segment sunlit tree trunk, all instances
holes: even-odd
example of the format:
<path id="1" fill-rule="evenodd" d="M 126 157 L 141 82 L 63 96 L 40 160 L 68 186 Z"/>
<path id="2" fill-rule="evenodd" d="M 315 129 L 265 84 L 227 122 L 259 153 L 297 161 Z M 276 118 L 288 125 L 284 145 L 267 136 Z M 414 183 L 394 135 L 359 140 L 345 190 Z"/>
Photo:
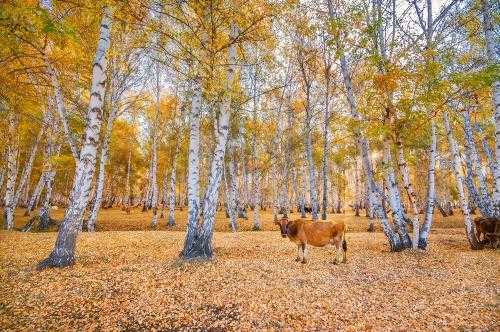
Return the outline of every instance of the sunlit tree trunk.
<path id="1" fill-rule="evenodd" d="M 449 149 L 452 156 L 452 166 L 458 192 L 461 207 L 464 218 L 464 222 L 467 238 L 472 249 L 480 249 L 481 247 L 476 237 L 475 226 L 470 215 L 468 203 L 465 194 L 463 184 L 463 178 L 460 172 L 460 159 L 457 144 L 453 136 L 447 112 L 444 112 L 443 116 L 443 120 L 444 126 L 448 140 Z"/>
<path id="2" fill-rule="evenodd" d="M 355 133 L 356 141 L 358 145 L 365 175 L 365 179 L 367 182 L 367 188 L 368 200 L 370 207 L 379 220 L 381 224 L 384 233 L 388 239 L 391 251 L 399 251 L 403 249 L 401 242 L 398 236 L 389 225 L 386 213 L 382 206 L 381 191 L 374 182 L 371 163 L 369 156 L 368 142 L 363 136 L 359 129 L 355 129 Z M 358 121 L 362 118 L 358 112 L 354 92 L 352 86 L 352 81 L 349 73 L 347 61 L 340 43 L 339 36 L 336 37 L 337 51 L 339 53 L 340 67 L 346 92 L 346 94 L 352 118 Z M 331 0 L 326 0 L 328 6 L 329 14 L 332 19 L 336 18 L 335 10 Z"/>
<path id="3" fill-rule="evenodd" d="M 423 223 L 420 228 L 419 235 L 418 247 L 425 250 L 427 246 L 429 233 L 432 225 L 434 208 L 435 200 L 435 164 L 437 152 L 437 145 L 436 130 L 434 120 L 432 120 L 431 125 L 431 143 L 429 151 L 429 160 L 427 188 L 427 198 L 425 214 Z"/>
<path id="4" fill-rule="evenodd" d="M 49 257 L 39 263 L 38 268 L 55 267 L 61 267 L 70 265 L 74 263 L 74 258 L 76 239 L 83 220 L 83 214 L 88 202 L 93 175 L 94 175 L 99 134 L 102 120 L 102 107 L 105 92 L 106 72 L 107 61 L 106 54 L 110 45 L 110 32 L 112 20 L 109 8 L 105 6 L 102 10 L 102 17 L 99 31 L 97 48 L 93 63 L 93 70 L 89 104 L 87 112 L 87 121 L 85 126 L 83 143 L 78 162 L 76 166 L 73 185 L 70 195 L 69 204 L 62 223 L 60 227 L 54 248 Z"/>

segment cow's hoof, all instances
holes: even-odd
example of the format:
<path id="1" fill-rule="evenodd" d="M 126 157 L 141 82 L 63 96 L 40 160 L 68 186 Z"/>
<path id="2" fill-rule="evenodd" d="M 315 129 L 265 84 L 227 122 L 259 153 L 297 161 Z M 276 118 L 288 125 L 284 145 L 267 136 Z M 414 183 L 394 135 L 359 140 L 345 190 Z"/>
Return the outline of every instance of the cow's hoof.
<path id="1" fill-rule="evenodd" d="M 333 262 L 334 265 L 338 265 L 338 262 L 336 261 Z"/>
<path id="2" fill-rule="evenodd" d="M 301 262 L 302 260 L 302 259 L 298 257 L 294 260 L 297 262 Z"/>
<path id="3" fill-rule="evenodd" d="M 302 260 L 301 262 L 302 264 L 306 264 L 308 262 L 306 260 Z"/>

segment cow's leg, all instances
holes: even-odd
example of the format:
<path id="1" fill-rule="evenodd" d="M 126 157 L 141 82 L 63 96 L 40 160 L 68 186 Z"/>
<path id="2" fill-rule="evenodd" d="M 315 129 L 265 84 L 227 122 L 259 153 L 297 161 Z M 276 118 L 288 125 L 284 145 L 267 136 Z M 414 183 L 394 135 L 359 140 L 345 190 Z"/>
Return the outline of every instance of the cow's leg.
<path id="1" fill-rule="evenodd" d="M 307 246 L 304 242 L 302 245 L 303 258 L 302 261 L 303 264 L 307 263 L 307 250 L 308 252 Z"/>
<path id="2" fill-rule="evenodd" d="M 302 244 L 298 244 L 298 257 L 296 259 L 297 262 L 301 262 L 303 259 L 303 257 Z"/>
<path id="3" fill-rule="evenodd" d="M 335 238 L 334 241 L 334 243 L 336 251 L 336 255 L 334 263 L 336 265 L 341 263 L 343 259 L 342 238 Z"/>

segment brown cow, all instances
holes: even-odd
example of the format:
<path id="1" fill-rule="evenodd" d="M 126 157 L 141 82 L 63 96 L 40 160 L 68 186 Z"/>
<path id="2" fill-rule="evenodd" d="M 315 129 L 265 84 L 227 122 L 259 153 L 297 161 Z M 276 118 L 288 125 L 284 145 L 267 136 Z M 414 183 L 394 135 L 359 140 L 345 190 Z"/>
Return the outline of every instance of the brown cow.
<path id="1" fill-rule="evenodd" d="M 286 218 L 282 218 L 281 220 L 275 222 L 280 228 L 282 237 L 287 237 L 298 246 L 298 256 L 296 260 L 306 264 L 307 260 L 307 246 L 310 245 L 317 247 L 323 247 L 329 244 L 333 244 L 336 248 L 336 258 L 333 264 L 338 264 L 342 262 L 346 263 L 346 258 L 347 244 L 345 238 L 346 227 L 343 222 L 336 223 L 313 221 L 301 219 L 290 221 Z"/>
<path id="2" fill-rule="evenodd" d="M 477 238 L 480 243 L 484 244 L 488 244 L 495 248 L 499 247 L 500 239 L 500 219 L 496 218 L 489 218 L 479 217 L 474 220 L 477 234 Z M 481 235 L 483 235 L 483 239 L 481 241 Z"/>

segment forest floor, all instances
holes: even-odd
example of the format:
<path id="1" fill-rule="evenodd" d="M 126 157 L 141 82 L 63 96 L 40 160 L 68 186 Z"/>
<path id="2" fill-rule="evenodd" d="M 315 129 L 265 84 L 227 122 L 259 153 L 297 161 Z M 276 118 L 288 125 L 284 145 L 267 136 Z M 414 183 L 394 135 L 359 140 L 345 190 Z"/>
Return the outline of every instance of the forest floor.
<path id="1" fill-rule="evenodd" d="M 215 259 L 205 263 L 183 263 L 177 259 L 184 239 L 183 224 L 171 231 L 145 231 L 149 222 L 149 215 L 134 211 L 130 216 L 114 209 L 103 211 L 98 222 L 101 230 L 118 230 L 92 234 L 82 233 L 78 239 L 76 264 L 70 268 L 36 271 L 35 264 L 50 252 L 56 236 L 55 232 L 40 233 L 0 232 L 0 330 L 155 330 L 182 329 L 249 330 L 376 330 L 460 330 L 499 331 L 499 266 L 500 252 L 491 250 L 470 251 L 459 215 L 436 221 L 430 237 L 429 249 L 425 252 L 389 253 L 383 233 L 366 233 L 366 220 L 348 215 L 331 215 L 329 219 L 345 221 L 349 226 L 347 264 L 333 265 L 333 248 L 312 248 L 307 265 L 295 262 L 296 246 L 280 236 L 268 213 L 262 213 L 264 232 L 220 232 L 227 229 L 227 219 L 218 217 L 214 239 Z M 241 229 L 250 229 L 249 221 L 241 221 Z M 60 220 L 63 210 L 53 212 L 53 217 Z M 18 216 L 15 226 L 21 226 L 26 220 Z M 166 229 L 164 219 L 158 229 Z"/>

